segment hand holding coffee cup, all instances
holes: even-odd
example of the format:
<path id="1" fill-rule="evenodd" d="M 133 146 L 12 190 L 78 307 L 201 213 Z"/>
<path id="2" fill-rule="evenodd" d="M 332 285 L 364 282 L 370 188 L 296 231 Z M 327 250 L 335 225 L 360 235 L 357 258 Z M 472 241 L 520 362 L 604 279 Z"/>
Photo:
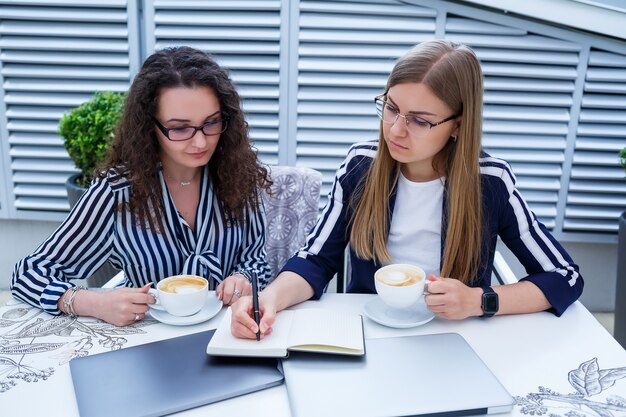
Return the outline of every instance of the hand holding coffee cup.
<path id="1" fill-rule="evenodd" d="M 208 281 L 202 277 L 191 275 L 175 275 L 167 278 L 159 282 L 156 289 L 150 289 L 149 293 L 153 295 L 156 299 L 156 305 L 152 305 L 158 309 L 160 307 L 173 316 L 190 316 L 200 311 L 205 304 L 208 298 Z"/>
<path id="2" fill-rule="evenodd" d="M 375 280 L 375 286 L 378 294 L 384 303 L 393 308 L 402 309 L 410 307 L 416 304 L 422 296 L 424 292 L 426 282 L 425 273 L 420 267 L 409 264 L 390 264 L 377 270 L 374 276 Z"/>

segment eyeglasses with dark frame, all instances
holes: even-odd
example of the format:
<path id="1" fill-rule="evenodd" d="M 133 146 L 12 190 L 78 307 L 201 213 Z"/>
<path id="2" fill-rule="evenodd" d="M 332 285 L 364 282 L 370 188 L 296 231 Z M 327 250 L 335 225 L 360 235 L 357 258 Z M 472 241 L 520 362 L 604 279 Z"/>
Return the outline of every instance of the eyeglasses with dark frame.
<path id="1" fill-rule="evenodd" d="M 381 120 L 385 123 L 393 125 L 397 121 L 399 117 L 403 118 L 408 131 L 415 137 L 419 138 L 427 135 L 431 129 L 458 117 L 461 114 L 455 114 L 438 122 L 433 123 L 416 115 L 410 114 L 400 114 L 398 110 L 392 104 L 387 102 L 385 93 L 374 98 L 377 114 Z"/>
<path id="2" fill-rule="evenodd" d="M 229 118 L 223 114 L 221 114 L 220 119 L 211 120 L 200 126 L 183 126 L 171 128 L 167 128 L 160 123 L 154 116 L 152 118 L 156 125 L 166 138 L 171 141 L 185 141 L 191 139 L 200 129 L 205 136 L 214 136 L 223 133 L 227 128 Z"/>

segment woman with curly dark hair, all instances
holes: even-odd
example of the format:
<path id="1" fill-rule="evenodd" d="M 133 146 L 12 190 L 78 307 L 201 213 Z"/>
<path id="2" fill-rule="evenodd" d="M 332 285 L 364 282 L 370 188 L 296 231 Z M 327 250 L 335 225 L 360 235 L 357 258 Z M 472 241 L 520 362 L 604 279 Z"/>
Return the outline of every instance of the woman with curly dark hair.
<path id="1" fill-rule="evenodd" d="M 230 304 L 240 297 L 251 293 L 250 277 L 256 272 L 262 287 L 266 282 L 269 271 L 265 259 L 265 223 L 259 191 L 271 185 L 266 169 L 260 165 L 250 143 L 239 96 L 227 73 L 204 52 L 188 47 L 178 47 L 160 50 L 147 58 L 131 86 L 115 140 L 97 177 L 60 227 L 32 254 L 17 263 L 13 276 L 12 291 L 14 296 L 55 315 L 63 314 L 93 316 L 117 325 L 127 325 L 143 318 L 154 297 L 147 292 L 150 286 L 169 276 L 180 274 L 191 274 L 205 277 L 225 304 Z M 124 271 L 126 287 L 104 292 L 84 291 L 69 280 L 89 277 L 107 260 Z"/>

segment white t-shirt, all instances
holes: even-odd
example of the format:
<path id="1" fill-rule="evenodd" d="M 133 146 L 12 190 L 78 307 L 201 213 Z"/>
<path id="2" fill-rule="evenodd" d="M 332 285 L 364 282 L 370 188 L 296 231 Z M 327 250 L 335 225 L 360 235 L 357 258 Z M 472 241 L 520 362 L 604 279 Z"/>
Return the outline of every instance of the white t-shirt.
<path id="1" fill-rule="evenodd" d="M 401 174 L 398 181 L 396 198 L 387 245 L 388 250 L 394 263 L 408 263 L 420 266 L 427 274 L 432 273 L 439 276 L 441 255 L 441 230 L 443 197 L 445 178 L 441 178 L 427 182 L 411 182 L 405 176 Z"/>

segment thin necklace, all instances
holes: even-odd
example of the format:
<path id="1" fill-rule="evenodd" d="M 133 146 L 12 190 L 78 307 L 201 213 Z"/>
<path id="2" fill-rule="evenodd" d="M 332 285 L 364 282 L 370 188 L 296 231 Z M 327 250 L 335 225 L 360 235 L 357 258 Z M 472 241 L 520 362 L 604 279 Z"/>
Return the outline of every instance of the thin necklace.
<path id="1" fill-rule="evenodd" d="M 164 169 L 163 172 L 163 173 L 165 177 L 173 181 L 178 182 L 181 187 L 185 187 L 191 185 L 193 181 L 193 176 L 191 179 L 184 181 L 186 180 L 177 180 L 168 175 Z"/>

